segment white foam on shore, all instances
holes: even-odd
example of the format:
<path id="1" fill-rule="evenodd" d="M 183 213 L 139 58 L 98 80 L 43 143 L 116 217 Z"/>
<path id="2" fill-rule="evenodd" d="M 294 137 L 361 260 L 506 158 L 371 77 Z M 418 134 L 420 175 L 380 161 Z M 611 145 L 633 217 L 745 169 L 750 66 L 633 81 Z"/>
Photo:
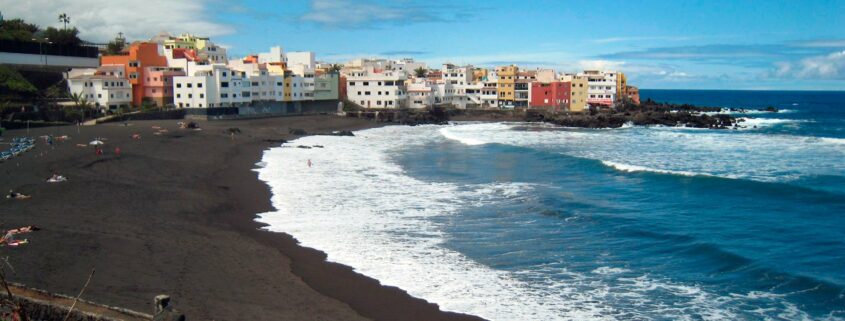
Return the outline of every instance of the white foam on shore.
<path id="1" fill-rule="evenodd" d="M 504 271 L 485 266 L 458 252 L 444 247 L 449 237 L 439 223 L 469 207 L 493 205 L 514 200 L 531 192 L 534 185 L 514 182 L 477 185 L 465 185 L 421 181 L 407 175 L 391 157 L 404 149 L 413 150 L 428 142 L 447 139 L 440 129 L 450 128 L 457 141 L 465 141 L 464 135 L 478 135 L 483 141 L 518 145 L 573 144 L 577 147 L 603 142 L 612 146 L 630 144 L 630 140 L 607 132 L 512 131 L 508 129 L 518 125 L 471 124 L 446 127 L 436 126 L 393 126 L 356 132 L 355 137 L 315 136 L 299 138 L 292 145 L 324 145 L 323 149 L 277 148 L 266 151 L 261 161 L 265 166 L 258 169 L 259 177 L 271 187 L 273 205 L 277 210 L 259 215 L 257 221 L 268 224 L 267 230 L 290 233 L 303 244 L 326 252 L 330 261 L 342 263 L 387 285 L 398 286 L 413 295 L 438 304 L 445 310 L 473 314 L 492 320 L 649 320 L 661 315 L 670 319 L 734 320 L 743 318 L 732 306 L 747 304 L 751 301 L 782 310 L 788 303 L 775 296 L 757 295 L 744 297 L 720 296 L 696 284 L 682 284 L 637 273 L 620 267 L 602 266 L 590 272 L 576 273 L 562 268 L 538 266 L 530 270 Z M 807 317 L 800 309 L 794 309 L 792 316 Z M 760 317 L 768 317 L 772 310 L 761 310 Z M 616 162 L 618 166 L 631 169 L 641 168 Z M 626 135 L 643 135 L 638 128 Z"/>
<path id="2" fill-rule="evenodd" d="M 414 144 L 436 135 L 438 130 L 393 126 L 359 132 L 353 137 L 312 136 L 298 139 L 293 143 L 307 145 L 322 144 L 324 149 L 275 148 L 265 152 L 263 160 L 268 166 L 258 169 L 259 178 L 268 183 L 273 193 L 272 202 L 277 211 L 260 214 L 257 221 L 268 224 L 267 230 L 290 233 L 306 246 L 320 249 L 328 254 L 328 260 L 352 266 L 359 272 L 379 280 L 384 284 L 398 286 L 413 295 L 437 303 L 445 310 L 469 313 L 495 320 L 552 320 L 557 319 L 614 320 L 603 316 L 607 308 L 599 301 L 575 302 L 546 291 L 537 291 L 533 285 L 519 281 L 507 272 L 492 269 L 477 263 L 461 254 L 443 247 L 444 235 L 434 218 L 453 215 L 463 207 L 484 205 L 514 197 L 531 189 L 530 184 L 508 183 L 467 186 L 419 181 L 404 174 L 402 168 L 390 161 L 388 152 L 400 147 Z M 309 158 L 314 166 L 306 166 Z"/>

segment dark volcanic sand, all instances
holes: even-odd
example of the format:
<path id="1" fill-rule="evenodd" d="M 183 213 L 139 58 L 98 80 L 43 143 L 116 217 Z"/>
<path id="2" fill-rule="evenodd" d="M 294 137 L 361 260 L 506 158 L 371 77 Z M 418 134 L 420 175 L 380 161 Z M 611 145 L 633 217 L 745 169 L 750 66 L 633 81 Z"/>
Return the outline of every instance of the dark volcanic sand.
<path id="1" fill-rule="evenodd" d="M 8 258 L 15 268 L 9 279 L 34 287 L 69 295 L 76 295 L 93 267 L 97 269 L 83 299 L 150 313 L 154 294 L 171 294 L 176 307 L 194 320 L 478 320 L 474 317 L 439 311 L 436 305 L 411 297 L 399 288 L 382 286 L 375 280 L 356 273 L 346 266 L 326 262 L 324 253 L 299 246 L 290 235 L 261 231 L 254 214 L 271 210 L 269 189 L 252 170 L 266 148 L 280 145 L 266 140 L 292 139 L 289 128 L 302 128 L 309 132 L 362 129 L 376 125 L 370 121 L 326 116 L 309 116 L 254 120 L 201 122 L 202 131 L 177 129 L 176 120 L 130 122 L 130 126 L 116 123 L 81 128 L 79 135 L 75 126 L 32 129 L 30 136 L 53 134 L 71 136 L 71 140 L 49 147 L 40 139 L 35 149 L 0 165 L 0 192 L 11 189 L 34 196 L 28 200 L 0 200 L 0 227 L 6 229 L 35 223 L 44 229 L 26 236 L 31 243 L 19 248 L 0 248 L 0 256 Z M 92 147 L 76 147 L 97 137 L 107 138 L 103 156 L 96 156 Z M 69 178 L 68 182 L 53 184 L 44 182 L 54 171 Z M 224 129 L 237 126 L 243 132 L 232 140 Z M 7 131 L 3 138 L 26 135 L 26 130 Z M 167 129 L 167 133 L 155 135 L 154 125 Z M 140 142 L 129 138 L 134 132 L 143 136 Z M 115 156 L 114 147 L 121 147 L 121 157 Z"/>

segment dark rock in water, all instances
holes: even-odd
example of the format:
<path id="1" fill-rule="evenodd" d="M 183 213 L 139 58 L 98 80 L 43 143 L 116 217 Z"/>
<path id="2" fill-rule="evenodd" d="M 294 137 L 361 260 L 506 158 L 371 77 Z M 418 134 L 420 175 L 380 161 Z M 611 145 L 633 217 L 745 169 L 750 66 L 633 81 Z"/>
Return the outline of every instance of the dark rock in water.
<path id="1" fill-rule="evenodd" d="M 769 106 L 763 109 L 759 109 L 759 111 L 769 112 L 773 112 L 776 113 L 780 111 L 776 108 L 777 107 Z"/>
<path id="2" fill-rule="evenodd" d="M 289 132 L 290 134 L 302 136 L 302 135 L 306 135 L 308 134 L 305 130 L 301 129 L 290 129 Z"/>
<path id="3" fill-rule="evenodd" d="M 302 145 L 298 145 L 297 148 L 310 149 L 313 147 Z"/>
<path id="4" fill-rule="evenodd" d="M 275 143 L 279 143 L 284 144 L 288 142 L 287 140 L 283 139 L 265 139 L 266 142 Z"/>
<path id="5" fill-rule="evenodd" d="M 631 124 L 639 126 L 659 125 L 663 126 L 720 129 L 729 128 L 735 125 L 737 121 L 734 117 L 727 114 L 708 115 L 699 113 L 706 112 L 722 111 L 717 107 L 699 107 L 688 105 L 659 104 L 652 102 L 639 106 L 627 104 L 618 107 L 614 110 L 608 110 L 585 113 L 544 114 L 540 112 L 527 113 L 526 117 L 530 121 L 546 121 L 559 125 L 569 127 L 598 128 L 619 128 L 626 124 Z"/>
<path id="6" fill-rule="evenodd" d="M 320 145 L 314 145 L 311 147 L 318 148 L 324 148 L 324 146 Z"/>

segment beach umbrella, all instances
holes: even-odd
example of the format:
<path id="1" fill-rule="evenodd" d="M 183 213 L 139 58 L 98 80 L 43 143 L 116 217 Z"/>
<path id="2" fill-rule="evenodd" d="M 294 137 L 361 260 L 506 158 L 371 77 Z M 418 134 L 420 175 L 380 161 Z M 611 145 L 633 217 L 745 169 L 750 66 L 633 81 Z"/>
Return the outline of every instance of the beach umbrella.
<path id="1" fill-rule="evenodd" d="M 105 143 L 99 140 L 94 140 L 89 143 L 89 145 L 94 145 L 94 146 L 98 145 L 102 145 Z"/>

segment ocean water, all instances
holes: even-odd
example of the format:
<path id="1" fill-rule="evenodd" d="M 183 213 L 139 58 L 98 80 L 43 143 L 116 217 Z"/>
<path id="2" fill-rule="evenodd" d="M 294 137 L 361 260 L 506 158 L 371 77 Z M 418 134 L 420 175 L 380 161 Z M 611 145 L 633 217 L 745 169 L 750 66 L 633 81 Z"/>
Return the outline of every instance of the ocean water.
<path id="1" fill-rule="evenodd" d="M 629 126 L 617 129 L 577 129 L 525 123 L 457 123 L 445 126 L 391 126 L 357 132 L 355 137 L 310 136 L 265 152 L 258 175 L 271 186 L 275 211 L 261 214 L 258 220 L 269 224 L 268 230 L 291 233 L 307 246 L 325 250 L 330 260 L 353 266 L 357 271 L 436 303 L 443 309 L 474 314 L 493 320 L 845 320 L 845 93 L 803 92 L 641 91 L 642 98 L 740 109 L 772 106 L 782 109 L 779 113 L 746 113 L 745 129 L 717 130 Z M 325 148 L 301 149 L 295 145 L 321 145 Z"/>

